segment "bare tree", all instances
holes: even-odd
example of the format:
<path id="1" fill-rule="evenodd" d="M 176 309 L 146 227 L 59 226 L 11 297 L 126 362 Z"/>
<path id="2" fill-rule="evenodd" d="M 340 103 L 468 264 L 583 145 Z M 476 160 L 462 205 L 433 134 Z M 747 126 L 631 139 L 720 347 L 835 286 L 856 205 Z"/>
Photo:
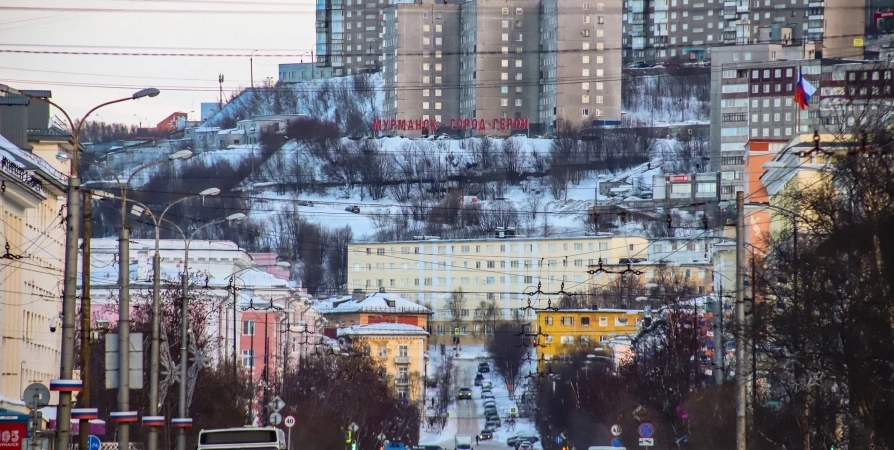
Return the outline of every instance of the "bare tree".
<path id="1" fill-rule="evenodd" d="M 514 398 L 516 389 L 518 389 L 523 376 L 522 369 L 526 360 L 528 347 L 523 344 L 524 335 L 518 336 L 525 330 L 514 323 L 508 322 L 501 322 L 496 325 L 493 336 L 488 340 L 486 347 L 494 366 L 494 370 L 504 382 L 509 392 L 510 398 Z"/>

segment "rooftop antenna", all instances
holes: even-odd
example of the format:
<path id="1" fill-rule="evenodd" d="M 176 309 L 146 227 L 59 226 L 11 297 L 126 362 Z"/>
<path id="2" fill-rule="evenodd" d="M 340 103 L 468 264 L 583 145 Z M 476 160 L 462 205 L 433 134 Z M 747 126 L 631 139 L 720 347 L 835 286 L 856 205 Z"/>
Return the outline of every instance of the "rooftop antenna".
<path id="1" fill-rule="evenodd" d="M 223 74 L 219 74 L 219 80 L 218 78 L 219 86 L 219 107 L 218 112 L 222 111 L 223 95 L 222 85 L 224 81 L 224 76 Z"/>

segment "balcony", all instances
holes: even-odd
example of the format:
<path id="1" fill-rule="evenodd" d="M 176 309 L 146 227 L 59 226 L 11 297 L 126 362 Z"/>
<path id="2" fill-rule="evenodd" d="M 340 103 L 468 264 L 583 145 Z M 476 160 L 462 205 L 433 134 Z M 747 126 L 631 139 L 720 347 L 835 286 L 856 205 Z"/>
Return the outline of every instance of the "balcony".
<path id="1" fill-rule="evenodd" d="M 731 20 L 736 19 L 737 15 L 736 9 L 733 7 L 725 7 L 722 12 L 723 19 L 727 20 Z"/>
<path id="2" fill-rule="evenodd" d="M 398 377 L 396 378 L 395 379 L 395 384 L 399 386 L 405 386 L 409 385 L 409 377 Z"/>
<path id="3" fill-rule="evenodd" d="M 395 364 L 404 365 L 410 364 L 411 361 L 409 356 L 396 356 L 395 359 Z"/>
<path id="4" fill-rule="evenodd" d="M 813 1 L 808 4 L 809 9 L 810 8 L 824 8 L 824 1 L 818 1 L 820 2 Z"/>

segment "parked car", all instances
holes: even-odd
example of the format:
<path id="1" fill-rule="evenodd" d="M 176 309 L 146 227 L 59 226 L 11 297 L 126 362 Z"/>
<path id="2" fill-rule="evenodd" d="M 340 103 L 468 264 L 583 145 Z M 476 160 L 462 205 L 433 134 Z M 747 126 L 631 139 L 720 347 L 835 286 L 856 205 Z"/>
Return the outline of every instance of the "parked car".
<path id="1" fill-rule="evenodd" d="M 360 209 L 359 206 L 353 205 L 345 208 L 345 211 L 352 212 L 350 213 L 358 214 L 360 213 Z"/>
<path id="2" fill-rule="evenodd" d="M 532 448 L 532 443 L 528 441 L 522 441 L 519 446 L 518 449 L 519 450 L 531 450 Z"/>
<path id="3" fill-rule="evenodd" d="M 494 397 L 492 391 L 488 390 L 483 390 L 481 394 L 481 398 L 483 399 L 487 399 L 488 398 L 493 399 Z"/>
<path id="4" fill-rule="evenodd" d="M 498 420 L 487 420 L 485 424 L 486 427 L 494 430 L 499 428 L 501 424 Z"/>
<path id="5" fill-rule="evenodd" d="M 494 400 L 486 400 L 484 403 L 485 407 L 490 406 L 496 406 L 496 404 Z"/>
<path id="6" fill-rule="evenodd" d="M 493 430 L 489 428 L 482 429 L 478 436 L 480 441 L 481 440 L 489 440 L 493 439 Z"/>
<path id="7" fill-rule="evenodd" d="M 482 383 L 482 388 L 485 390 L 491 390 L 493 386 L 491 381 L 486 381 Z"/>
<path id="8" fill-rule="evenodd" d="M 486 362 L 480 362 L 478 368 L 478 372 L 481 373 L 486 373 L 490 372 L 490 368 L 488 363 Z"/>
<path id="9" fill-rule="evenodd" d="M 472 392 L 470 388 L 461 388 L 456 398 L 460 400 L 465 399 L 472 399 Z"/>
<path id="10" fill-rule="evenodd" d="M 314 206 L 313 202 L 304 200 L 299 200 L 298 203 L 299 206 L 312 207 Z"/>
<path id="11" fill-rule="evenodd" d="M 482 385 L 484 378 L 482 374 L 481 373 L 477 373 L 475 378 L 474 381 L 474 385 L 477 386 L 482 386 Z"/>
<path id="12" fill-rule="evenodd" d="M 511 447 L 515 447 L 522 441 L 526 441 L 534 443 L 539 441 L 538 437 L 531 435 L 519 435 L 511 437 L 507 440 L 507 445 Z"/>

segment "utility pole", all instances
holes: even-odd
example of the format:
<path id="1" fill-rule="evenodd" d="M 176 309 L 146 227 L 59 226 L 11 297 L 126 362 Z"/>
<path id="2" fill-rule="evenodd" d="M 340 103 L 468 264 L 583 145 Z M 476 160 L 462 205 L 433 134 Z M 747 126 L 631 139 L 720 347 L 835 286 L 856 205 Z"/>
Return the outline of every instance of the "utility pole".
<path id="1" fill-rule="evenodd" d="M 744 292 L 745 262 L 744 240 L 745 236 L 744 217 L 744 195 L 743 191 L 736 191 L 736 211 L 737 215 L 736 226 L 736 324 L 735 332 L 736 356 L 736 436 L 736 450 L 746 450 L 747 446 L 746 435 L 747 382 L 746 367 L 745 318 Z"/>
<path id="2" fill-rule="evenodd" d="M 83 194 L 83 226 L 82 275 L 81 302 L 81 371 L 82 389 L 78 408 L 88 408 L 90 403 L 90 370 L 91 324 L 92 317 L 90 291 L 90 260 L 92 205 L 91 193 L 85 190 Z M 89 419 L 80 419 L 79 424 L 79 449 L 88 449 L 89 425 Z"/>
<path id="3" fill-rule="evenodd" d="M 129 384 L 130 324 L 129 315 L 130 311 L 129 284 L 129 230 L 126 225 L 126 201 L 123 196 L 126 190 L 122 192 L 122 220 L 119 238 L 119 321 L 119 383 L 117 400 L 119 412 L 129 412 Z M 129 450 L 129 425 L 127 421 L 118 423 L 117 428 L 119 449 Z"/>
<path id="4" fill-rule="evenodd" d="M 219 107 L 218 111 L 219 113 L 222 109 L 223 105 L 223 96 L 222 85 L 224 81 L 224 76 L 223 74 L 219 74 Z"/>
<path id="5" fill-rule="evenodd" d="M 182 323 L 181 334 L 180 356 L 181 366 L 181 377 L 179 387 L 178 412 L 180 418 L 186 418 L 187 373 L 188 365 L 188 332 L 189 326 L 188 303 L 188 287 L 189 283 L 188 270 L 188 241 L 184 257 L 184 270 L 181 276 L 181 319 Z M 178 433 L 176 446 L 177 450 L 186 450 L 186 439 L 185 428 L 179 428 Z"/>
<path id="6" fill-rule="evenodd" d="M 161 302 L 160 295 L 160 282 L 161 266 L 160 255 L 157 244 L 155 250 L 153 261 L 153 292 L 150 359 L 149 413 L 153 417 L 158 416 L 159 379 L 159 369 L 160 323 L 161 317 L 160 306 Z M 158 450 L 158 427 L 152 425 L 148 430 L 147 442 L 148 446 L 148 450 Z"/>
<path id="7" fill-rule="evenodd" d="M 757 323 L 754 319 L 754 315 L 756 311 L 756 265 L 754 252 L 752 252 L 751 259 L 751 282 L 751 301 L 752 305 L 751 326 L 751 386 L 752 408 L 757 404 L 757 376 L 756 353 Z"/>
<path id="8" fill-rule="evenodd" d="M 725 350 L 723 336 L 723 289 L 721 285 L 719 292 L 719 298 L 712 306 L 713 313 L 714 343 L 714 381 L 716 385 L 723 385 L 725 378 L 725 361 Z"/>

